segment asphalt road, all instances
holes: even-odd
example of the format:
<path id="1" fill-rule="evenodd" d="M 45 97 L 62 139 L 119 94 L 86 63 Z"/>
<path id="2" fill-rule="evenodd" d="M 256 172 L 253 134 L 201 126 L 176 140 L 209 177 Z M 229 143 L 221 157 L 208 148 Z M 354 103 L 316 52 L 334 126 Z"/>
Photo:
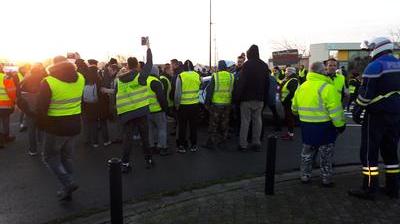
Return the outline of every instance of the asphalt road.
<path id="1" fill-rule="evenodd" d="M 80 138 L 75 154 L 76 179 L 81 188 L 73 195 L 73 201 L 66 203 L 57 202 L 56 193 L 59 186 L 57 180 L 42 162 L 40 156 L 30 157 L 27 153 L 27 133 L 17 133 L 16 113 L 13 115 L 12 132 L 17 136 L 17 140 L 0 150 L 0 223 L 17 224 L 45 223 L 52 220 L 81 212 L 86 209 L 107 207 L 109 200 L 109 195 L 107 160 L 113 157 L 119 157 L 121 153 L 120 145 L 112 145 L 106 148 L 93 149 L 83 146 L 83 138 Z M 141 197 L 146 194 L 164 191 L 178 190 L 185 186 L 218 179 L 235 177 L 245 174 L 260 174 L 264 172 L 265 166 L 265 141 L 262 152 L 249 152 L 243 153 L 236 150 L 237 144 L 236 136 L 230 142 L 230 146 L 222 150 L 214 151 L 203 149 L 196 153 L 176 154 L 166 157 L 155 156 L 156 168 L 149 170 L 145 170 L 143 156 L 136 143 L 134 155 L 135 168 L 133 173 L 123 176 L 123 192 L 124 200 Z M 335 156 L 335 164 L 358 163 L 358 149 L 360 137 L 360 127 L 351 126 L 338 138 Z M 298 169 L 301 146 L 299 129 L 294 140 L 288 142 L 278 141 L 277 156 L 277 172 L 281 172 Z M 201 129 L 199 139 L 200 144 L 206 141 L 206 131 Z M 170 141 L 172 145 L 176 141 L 171 137 Z"/>

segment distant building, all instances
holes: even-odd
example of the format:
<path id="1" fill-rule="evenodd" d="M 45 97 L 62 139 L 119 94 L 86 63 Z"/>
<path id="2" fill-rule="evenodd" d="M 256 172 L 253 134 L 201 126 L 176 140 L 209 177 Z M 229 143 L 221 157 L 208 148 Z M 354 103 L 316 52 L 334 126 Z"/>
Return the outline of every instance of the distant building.
<path id="1" fill-rule="evenodd" d="M 321 43 L 317 44 L 310 44 L 310 57 L 309 62 L 310 64 L 317 61 L 323 61 L 329 58 L 334 58 L 338 60 L 339 66 L 343 66 L 347 68 L 350 61 L 352 61 L 356 58 L 363 58 L 368 56 L 369 52 L 361 50 L 360 45 L 362 43 Z M 400 57 L 400 47 L 397 43 L 395 49 L 395 54 Z"/>

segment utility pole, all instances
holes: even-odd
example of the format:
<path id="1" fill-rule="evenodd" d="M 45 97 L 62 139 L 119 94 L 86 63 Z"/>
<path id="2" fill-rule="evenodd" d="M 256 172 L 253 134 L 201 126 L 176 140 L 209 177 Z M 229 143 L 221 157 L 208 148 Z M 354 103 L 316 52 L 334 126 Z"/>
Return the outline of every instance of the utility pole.
<path id="1" fill-rule="evenodd" d="M 209 22 L 210 20 L 209 27 L 209 67 L 211 71 L 211 58 L 212 52 L 211 54 L 212 48 L 212 0 L 210 0 L 210 15 Z"/>

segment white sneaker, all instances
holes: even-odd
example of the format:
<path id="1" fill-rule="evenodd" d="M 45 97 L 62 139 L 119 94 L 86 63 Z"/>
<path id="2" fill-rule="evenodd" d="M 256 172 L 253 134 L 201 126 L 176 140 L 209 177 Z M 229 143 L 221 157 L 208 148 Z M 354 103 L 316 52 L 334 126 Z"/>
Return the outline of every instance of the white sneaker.
<path id="1" fill-rule="evenodd" d="M 102 144 L 106 147 L 112 144 L 112 142 L 110 141 L 106 142 L 105 142 Z"/>

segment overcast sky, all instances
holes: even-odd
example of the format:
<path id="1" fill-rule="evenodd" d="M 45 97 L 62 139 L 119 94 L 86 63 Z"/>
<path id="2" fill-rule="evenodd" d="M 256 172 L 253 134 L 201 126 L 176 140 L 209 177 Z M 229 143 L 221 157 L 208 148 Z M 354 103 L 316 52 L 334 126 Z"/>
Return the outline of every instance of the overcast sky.
<path id="1" fill-rule="evenodd" d="M 79 51 L 84 59 L 93 58 L 104 60 L 117 54 L 137 57 L 141 60 L 144 54 L 144 48 L 140 46 L 140 37 L 149 35 L 155 63 L 164 63 L 175 57 L 181 60 L 190 59 L 196 63 L 208 64 L 208 52 L 209 0 L 203 0 L 76 0 L 62 1 L 56 0 L 1 0 L 2 33 L 0 37 L 0 58 L 6 57 L 15 60 L 39 60 L 72 51 Z M 216 39 L 218 58 L 234 60 L 242 52 L 246 51 L 251 44 L 258 44 L 262 58 L 266 60 L 270 57 L 276 43 L 285 40 L 303 45 L 326 42 L 359 42 L 372 36 L 389 35 L 390 30 L 400 28 L 400 0 L 371 1 L 339 0 L 332 1 L 320 0 L 282 0 L 276 1 L 254 0 L 213 0 L 213 39 Z"/>

